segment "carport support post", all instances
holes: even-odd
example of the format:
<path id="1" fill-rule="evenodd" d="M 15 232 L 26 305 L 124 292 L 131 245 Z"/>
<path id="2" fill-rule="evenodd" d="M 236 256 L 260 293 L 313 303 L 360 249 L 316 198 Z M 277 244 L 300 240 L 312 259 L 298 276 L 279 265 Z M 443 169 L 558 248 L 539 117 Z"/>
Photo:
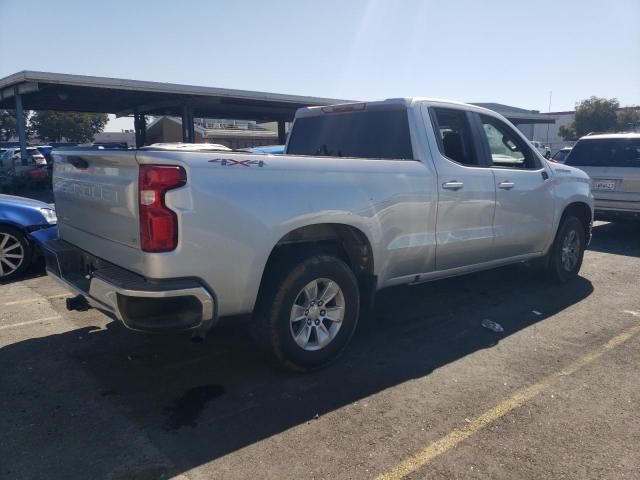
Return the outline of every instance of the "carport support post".
<path id="1" fill-rule="evenodd" d="M 186 143 L 195 143 L 195 132 L 193 120 L 193 112 L 189 105 L 185 103 L 182 109 L 182 141 Z"/>
<path id="2" fill-rule="evenodd" d="M 195 128 L 194 121 L 193 112 L 190 112 L 189 120 L 188 120 L 189 140 L 190 138 L 189 143 L 196 143 L 195 140 Z"/>
<path id="3" fill-rule="evenodd" d="M 140 116 L 140 138 L 142 146 L 146 145 L 146 126 L 147 128 L 146 121 L 146 117 L 145 115 L 141 113 Z"/>
<path id="4" fill-rule="evenodd" d="M 23 107 L 21 95 L 19 92 L 18 87 L 15 87 L 14 92 L 15 96 L 16 110 L 16 115 L 18 135 L 19 139 L 22 165 L 25 166 L 28 164 L 27 159 L 27 153 L 26 130 Z"/>
<path id="5" fill-rule="evenodd" d="M 134 110 L 134 124 L 135 136 L 136 148 L 140 148 L 146 144 L 146 119 L 144 114 L 140 113 L 136 107 Z"/>
<path id="6" fill-rule="evenodd" d="M 278 141 L 280 145 L 284 145 L 286 142 L 286 122 L 284 121 L 279 121 L 277 122 L 278 130 Z"/>

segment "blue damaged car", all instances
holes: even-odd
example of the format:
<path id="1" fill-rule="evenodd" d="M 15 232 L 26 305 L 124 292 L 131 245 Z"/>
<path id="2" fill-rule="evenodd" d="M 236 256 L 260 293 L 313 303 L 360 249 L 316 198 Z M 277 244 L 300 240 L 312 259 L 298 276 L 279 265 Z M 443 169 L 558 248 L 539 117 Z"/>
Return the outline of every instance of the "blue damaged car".
<path id="1" fill-rule="evenodd" d="M 20 276 L 33 262 L 40 254 L 40 244 L 48 239 L 57 237 L 56 225 L 57 219 L 54 205 L 22 197 L 0 194 L 0 282 L 11 280 Z"/>

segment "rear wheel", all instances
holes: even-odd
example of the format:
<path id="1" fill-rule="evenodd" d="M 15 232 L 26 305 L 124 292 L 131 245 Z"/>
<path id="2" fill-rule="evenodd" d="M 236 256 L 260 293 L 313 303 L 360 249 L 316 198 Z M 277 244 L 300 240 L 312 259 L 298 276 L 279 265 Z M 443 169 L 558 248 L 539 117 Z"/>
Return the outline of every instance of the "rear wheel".
<path id="1" fill-rule="evenodd" d="M 30 264 L 32 255 L 32 251 L 28 241 L 21 232 L 13 228 L 0 225 L 0 281 L 4 281 L 14 279 L 23 273 Z"/>
<path id="2" fill-rule="evenodd" d="M 291 262 L 285 267 L 279 269 L 269 277 L 257 311 L 259 335 L 259 341 L 285 365 L 296 370 L 308 371 L 322 367 L 338 356 L 344 349 L 355 331 L 358 319 L 360 299 L 357 281 L 352 271 L 343 261 L 333 256 L 320 254 L 316 255 L 312 254 Z"/>
<path id="3" fill-rule="evenodd" d="M 581 221 L 577 218 L 572 216 L 568 216 L 563 221 L 559 228 L 554 242 L 548 255 L 547 264 L 547 270 L 553 279 L 561 283 L 565 283 L 576 277 L 581 267 L 586 244 L 584 227 Z"/>

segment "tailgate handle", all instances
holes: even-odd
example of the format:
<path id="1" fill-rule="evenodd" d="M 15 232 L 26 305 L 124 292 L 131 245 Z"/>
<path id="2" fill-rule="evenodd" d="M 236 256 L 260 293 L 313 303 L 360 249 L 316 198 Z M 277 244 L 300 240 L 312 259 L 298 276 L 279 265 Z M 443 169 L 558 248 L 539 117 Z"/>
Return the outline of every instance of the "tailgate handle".
<path id="1" fill-rule="evenodd" d="M 82 169 L 86 169 L 89 167 L 89 163 L 84 159 L 80 157 L 74 156 L 69 156 L 71 157 L 67 157 L 67 162 L 74 166 L 75 168 Z"/>

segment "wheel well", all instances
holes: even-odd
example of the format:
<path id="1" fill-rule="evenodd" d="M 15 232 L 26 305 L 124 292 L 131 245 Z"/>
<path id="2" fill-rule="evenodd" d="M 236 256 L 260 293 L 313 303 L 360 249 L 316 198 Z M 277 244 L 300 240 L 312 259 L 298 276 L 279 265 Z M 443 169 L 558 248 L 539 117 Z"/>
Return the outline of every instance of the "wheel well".
<path id="1" fill-rule="evenodd" d="M 299 228 L 290 232 L 281 238 L 272 250 L 266 263 L 260 283 L 257 301 L 259 305 L 269 283 L 269 279 L 278 269 L 286 266 L 292 259 L 301 258 L 310 250 L 316 253 L 334 255 L 343 260 L 352 270 L 357 279 L 359 285 L 361 302 L 360 309 L 361 313 L 372 309 L 375 298 L 377 282 L 374 272 L 374 261 L 372 248 L 366 236 L 361 230 L 348 225 L 327 223 L 311 225 Z"/>
<path id="2" fill-rule="evenodd" d="M 568 216 L 574 216 L 578 218 L 582 223 L 585 230 L 585 238 L 589 239 L 591 231 L 592 224 L 592 213 L 590 207 L 586 203 L 580 202 L 575 202 L 568 205 L 565 209 L 562 216 L 560 223 Z"/>
<path id="3" fill-rule="evenodd" d="M 290 232 L 281 238 L 271 252 L 265 268 L 265 274 L 274 263 L 279 263 L 283 256 L 300 252 L 303 248 L 313 247 L 324 250 L 337 256 L 347 263 L 357 277 L 372 275 L 374 270 L 374 261 L 371 246 L 365 234 L 360 230 L 349 225 L 328 223 L 311 225 L 299 228 Z"/>
<path id="4" fill-rule="evenodd" d="M 26 236 L 28 235 L 28 231 L 23 227 L 22 226 L 4 221 L 0 221 L 0 227 L 7 227 L 18 231 Z"/>

